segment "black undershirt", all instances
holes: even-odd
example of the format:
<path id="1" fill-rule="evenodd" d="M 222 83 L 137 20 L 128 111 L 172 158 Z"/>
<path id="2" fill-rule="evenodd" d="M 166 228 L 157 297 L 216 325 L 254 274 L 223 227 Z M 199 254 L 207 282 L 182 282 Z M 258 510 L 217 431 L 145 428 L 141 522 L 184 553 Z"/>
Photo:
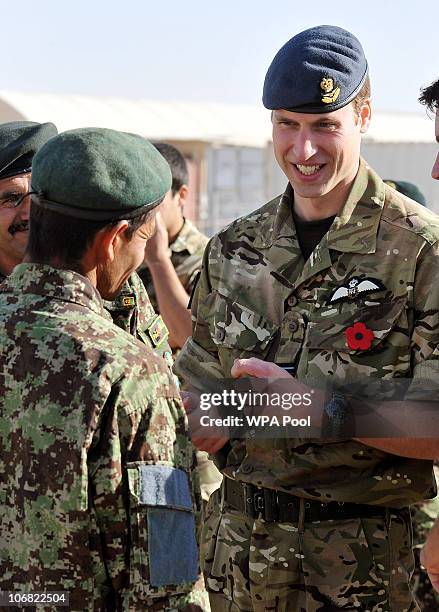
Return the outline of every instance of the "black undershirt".
<path id="1" fill-rule="evenodd" d="M 305 221 L 299 218 L 293 209 L 292 213 L 294 222 L 296 229 L 298 240 L 303 256 L 306 261 L 329 229 L 336 215 L 321 220 L 311 221 Z"/>

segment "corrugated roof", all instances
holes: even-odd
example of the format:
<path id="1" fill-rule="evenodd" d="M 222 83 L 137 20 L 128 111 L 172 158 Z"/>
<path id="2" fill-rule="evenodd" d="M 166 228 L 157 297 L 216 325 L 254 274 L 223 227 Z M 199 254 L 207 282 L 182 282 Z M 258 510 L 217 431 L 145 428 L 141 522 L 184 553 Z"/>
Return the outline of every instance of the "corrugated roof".
<path id="1" fill-rule="evenodd" d="M 87 126 L 105 127 L 142 134 L 150 139 L 196 141 L 262 147 L 271 139 L 270 113 L 261 106 L 166 101 L 136 100 L 111 97 L 0 91 L 0 121 L 23 119 L 41 122 L 52 121 L 60 131 Z M 418 114 L 375 112 L 366 140 L 381 142 L 433 142 L 433 132 L 431 121 L 422 111 Z"/>

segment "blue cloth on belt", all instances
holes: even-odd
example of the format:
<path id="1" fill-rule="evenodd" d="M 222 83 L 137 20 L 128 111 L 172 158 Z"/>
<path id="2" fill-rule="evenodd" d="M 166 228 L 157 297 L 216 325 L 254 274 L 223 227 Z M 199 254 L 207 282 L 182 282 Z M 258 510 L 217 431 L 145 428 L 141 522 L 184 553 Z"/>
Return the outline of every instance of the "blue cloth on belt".
<path id="1" fill-rule="evenodd" d="M 192 500 L 189 488 L 188 476 L 184 471 L 173 467 L 153 465 L 141 465 L 140 470 L 140 503 L 150 506 L 147 511 L 148 529 L 148 547 L 150 570 L 150 582 L 152 586 L 165 586 L 197 581 L 198 576 L 198 550 L 195 535 L 195 517 L 192 511 Z"/>
<path id="2" fill-rule="evenodd" d="M 165 506 L 190 511 L 192 510 L 192 501 L 190 493 L 187 474 L 182 470 L 172 467 L 157 465 L 142 465 L 140 468 L 140 503 L 153 506 Z"/>

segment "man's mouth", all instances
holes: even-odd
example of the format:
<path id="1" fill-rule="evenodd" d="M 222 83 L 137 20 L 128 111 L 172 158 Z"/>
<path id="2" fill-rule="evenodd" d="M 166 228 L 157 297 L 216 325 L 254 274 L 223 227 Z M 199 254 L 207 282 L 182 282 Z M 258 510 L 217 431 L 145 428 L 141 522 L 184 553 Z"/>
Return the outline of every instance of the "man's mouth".
<path id="1" fill-rule="evenodd" d="M 29 222 L 27 221 L 23 221 L 15 224 L 11 224 L 8 229 L 8 231 L 13 237 L 17 232 L 21 232 L 29 230 Z"/>
<path id="2" fill-rule="evenodd" d="M 325 164 L 315 165 L 311 165 L 293 164 L 296 168 L 301 174 L 306 176 L 310 176 L 317 173 L 323 166 Z"/>

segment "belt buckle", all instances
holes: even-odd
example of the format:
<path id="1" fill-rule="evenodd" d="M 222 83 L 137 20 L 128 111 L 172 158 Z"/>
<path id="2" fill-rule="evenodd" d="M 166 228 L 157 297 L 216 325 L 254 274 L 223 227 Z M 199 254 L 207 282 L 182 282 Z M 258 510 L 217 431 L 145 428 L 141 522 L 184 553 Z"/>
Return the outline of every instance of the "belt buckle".
<path id="1" fill-rule="evenodd" d="M 260 514 L 264 512 L 265 506 L 264 495 L 262 490 L 258 489 L 256 489 L 256 491 L 253 496 L 253 505 L 255 513 L 259 516 L 257 517 L 260 518 Z"/>
<path id="2" fill-rule="evenodd" d="M 258 488 L 251 484 L 244 483 L 244 487 L 245 507 L 246 513 L 253 518 L 260 518 L 264 510 L 265 506 L 263 490 Z"/>

